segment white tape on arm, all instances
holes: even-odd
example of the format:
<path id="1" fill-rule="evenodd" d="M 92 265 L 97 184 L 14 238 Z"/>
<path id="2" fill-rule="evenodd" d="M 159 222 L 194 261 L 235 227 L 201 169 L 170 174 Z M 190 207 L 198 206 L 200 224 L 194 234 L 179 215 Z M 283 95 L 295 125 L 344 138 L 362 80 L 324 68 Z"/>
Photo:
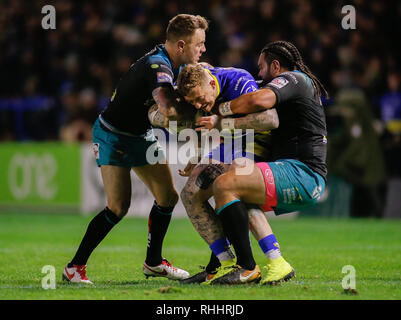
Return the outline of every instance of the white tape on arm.
<path id="1" fill-rule="evenodd" d="M 219 113 L 223 116 L 229 116 L 234 114 L 231 109 L 230 104 L 231 102 L 229 101 L 227 102 L 221 103 L 219 106 Z"/>
<path id="2" fill-rule="evenodd" d="M 155 126 L 158 126 L 163 127 L 167 126 L 168 122 L 167 118 L 158 110 L 157 110 L 150 112 L 149 117 L 150 123 Z"/>
<path id="3" fill-rule="evenodd" d="M 234 130 L 235 128 L 235 119 L 233 118 L 225 118 L 221 119 L 221 126 L 222 130 L 228 129 L 229 130 Z"/>

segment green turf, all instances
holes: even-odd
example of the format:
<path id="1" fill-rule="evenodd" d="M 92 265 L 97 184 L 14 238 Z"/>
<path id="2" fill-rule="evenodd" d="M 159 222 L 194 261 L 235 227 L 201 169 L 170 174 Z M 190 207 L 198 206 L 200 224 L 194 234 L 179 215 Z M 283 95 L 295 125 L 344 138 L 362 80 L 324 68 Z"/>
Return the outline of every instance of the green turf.
<path id="1" fill-rule="evenodd" d="M 285 258 L 296 268 L 297 278 L 276 288 L 256 285 L 240 286 L 215 286 L 181 285 L 177 282 L 159 278 L 146 280 L 142 273 L 142 265 L 146 251 L 147 233 L 147 220 L 127 218 L 121 222 L 94 252 L 88 263 L 88 275 L 97 287 L 81 287 L 61 282 L 61 274 L 64 266 L 73 255 L 89 222 L 90 217 L 56 215 L 0 214 L 0 299 L 138 299 L 177 300 L 194 299 L 221 300 L 242 299 L 250 300 L 269 299 L 401 299 L 401 221 L 373 220 L 300 218 L 292 220 L 272 220 L 271 224 L 279 241 Z M 176 265 L 186 269 L 192 274 L 199 271 L 198 266 L 207 263 L 209 256 L 208 248 L 196 233 L 187 219 L 173 219 L 166 237 L 163 254 Z M 342 267 L 350 264 L 356 268 L 356 294 L 345 294 L 341 285 L 343 276 Z M 57 281 L 55 290 L 42 290 L 41 281 L 44 276 L 41 272 L 44 265 L 52 265 L 56 268 Z M 260 266 L 265 265 L 265 259 L 257 243 L 253 241 L 255 259 Z"/>

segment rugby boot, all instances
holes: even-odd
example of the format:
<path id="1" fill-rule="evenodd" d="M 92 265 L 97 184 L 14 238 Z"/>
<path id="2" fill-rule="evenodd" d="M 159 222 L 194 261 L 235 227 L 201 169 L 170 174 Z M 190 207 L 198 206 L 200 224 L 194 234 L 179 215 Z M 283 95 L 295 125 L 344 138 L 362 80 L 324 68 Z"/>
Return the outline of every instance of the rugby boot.
<path id="1" fill-rule="evenodd" d="M 233 269 L 236 265 L 236 259 L 234 258 L 229 260 L 221 262 L 221 265 L 217 270 L 216 274 L 212 277 L 201 283 L 203 285 L 208 285 L 212 284 L 213 281 L 219 278 L 232 271 Z"/>
<path id="2" fill-rule="evenodd" d="M 207 272 L 205 267 L 201 266 L 202 271 L 188 278 L 181 280 L 180 281 L 181 284 L 198 284 L 209 281 L 210 280 L 214 277 L 217 272 L 217 270 L 211 272 Z"/>
<path id="3" fill-rule="evenodd" d="M 243 284 L 258 283 L 261 279 L 261 273 L 260 269 L 257 264 L 253 270 L 249 270 L 245 269 L 238 265 L 234 265 L 229 272 L 222 276 L 216 279 L 213 278 L 210 284 L 213 285 L 234 285 Z"/>
<path id="4" fill-rule="evenodd" d="M 68 282 L 75 283 L 88 284 L 93 285 L 93 284 L 88 278 L 86 274 L 86 265 L 73 265 L 72 267 L 68 267 L 68 263 L 63 271 L 62 279 Z"/>
<path id="5" fill-rule="evenodd" d="M 264 268 L 267 272 L 266 277 L 265 275 L 261 281 L 261 285 L 277 285 L 285 281 L 287 281 L 294 277 L 295 277 L 295 271 L 287 261 L 282 257 L 274 259 L 268 259 L 268 263 Z"/>
<path id="6" fill-rule="evenodd" d="M 156 266 L 150 266 L 145 263 L 147 262 L 144 262 L 143 268 L 143 272 L 146 277 L 146 278 L 151 277 L 165 277 L 172 280 L 180 280 L 188 278 L 190 275 L 188 272 L 182 269 L 175 267 L 172 266 L 168 261 L 168 260 L 163 258 L 162 263 Z"/>

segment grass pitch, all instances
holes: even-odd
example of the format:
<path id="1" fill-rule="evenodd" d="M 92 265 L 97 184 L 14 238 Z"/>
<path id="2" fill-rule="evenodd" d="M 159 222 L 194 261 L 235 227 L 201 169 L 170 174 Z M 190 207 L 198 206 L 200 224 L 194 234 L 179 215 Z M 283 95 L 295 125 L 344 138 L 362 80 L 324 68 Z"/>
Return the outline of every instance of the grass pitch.
<path id="1" fill-rule="evenodd" d="M 297 275 L 295 279 L 280 286 L 272 287 L 255 285 L 239 286 L 215 286 L 181 285 L 175 281 L 159 278 L 146 280 L 142 272 L 142 264 L 146 253 L 147 233 L 147 219 L 126 218 L 119 223 L 93 253 L 88 264 L 88 276 L 95 283 L 96 287 L 86 287 L 62 283 L 61 276 L 64 266 L 73 256 L 91 218 L 74 215 L 54 215 L 0 214 L 0 299 L 51 299 L 56 300 L 75 299 L 194 300 L 260 300 L 283 299 L 331 300 L 366 299 L 401 299 L 401 221 L 382 220 L 301 218 L 290 220 L 272 220 L 271 225 L 280 244 L 283 255 L 295 268 Z M 207 264 L 210 254 L 208 248 L 187 219 L 173 219 L 165 239 L 163 255 L 176 265 L 187 270 L 192 274 L 200 271 L 199 266 Z M 356 271 L 356 292 L 346 293 L 341 286 L 344 275 L 341 270 L 347 265 L 352 265 Z M 56 290 L 44 290 L 41 285 L 44 275 L 41 268 L 47 264 L 56 267 Z M 265 257 L 254 239 L 253 248 L 256 261 L 261 268 L 265 263 Z"/>

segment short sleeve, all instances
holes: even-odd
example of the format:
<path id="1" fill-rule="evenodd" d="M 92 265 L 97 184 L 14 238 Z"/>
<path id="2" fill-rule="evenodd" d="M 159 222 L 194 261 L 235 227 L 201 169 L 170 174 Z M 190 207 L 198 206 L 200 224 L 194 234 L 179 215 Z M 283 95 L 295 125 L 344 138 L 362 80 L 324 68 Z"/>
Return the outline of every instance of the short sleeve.
<path id="1" fill-rule="evenodd" d="M 152 92 L 156 88 L 163 86 L 169 85 L 173 86 L 173 82 L 174 76 L 170 66 L 166 62 L 161 59 L 150 59 L 146 65 L 146 76 L 148 84 Z"/>
<path id="2" fill-rule="evenodd" d="M 278 76 L 265 85 L 265 88 L 269 88 L 275 93 L 277 100 L 277 104 L 293 99 L 301 95 L 305 88 L 305 80 L 300 77 L 296 77 L 295 75 L 289 73 L 283 73 Z"/>

